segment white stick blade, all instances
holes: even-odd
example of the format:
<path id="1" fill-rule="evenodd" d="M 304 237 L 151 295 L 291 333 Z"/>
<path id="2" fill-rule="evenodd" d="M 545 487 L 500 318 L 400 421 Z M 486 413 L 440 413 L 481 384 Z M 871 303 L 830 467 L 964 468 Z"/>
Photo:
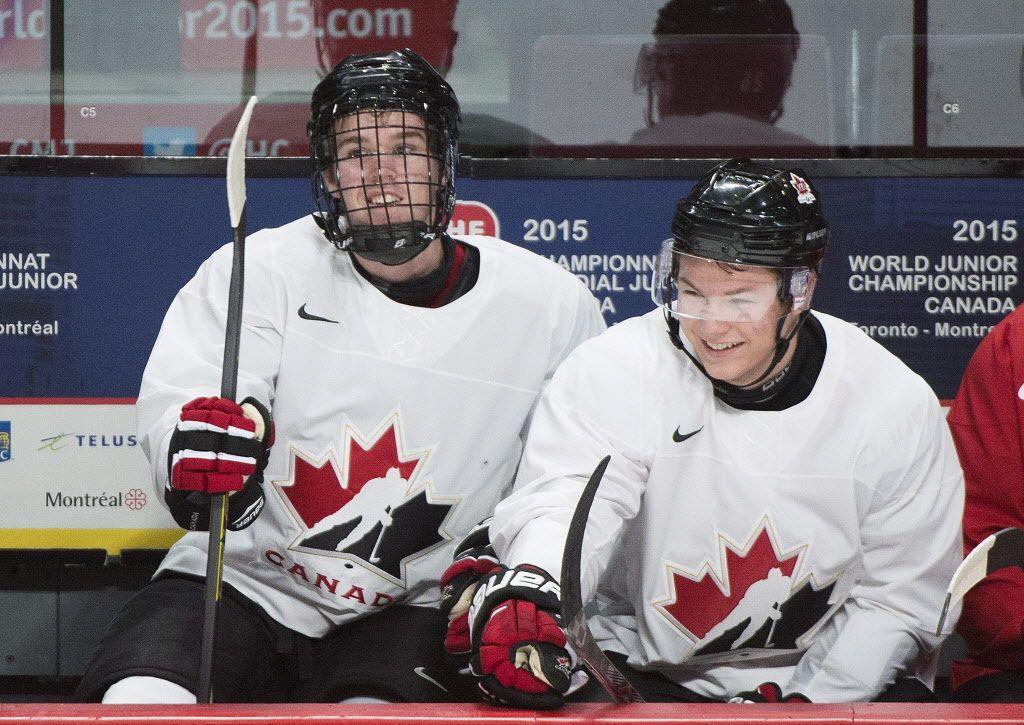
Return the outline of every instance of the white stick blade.
<path id="1" fill-rule="evenodd" d="M 227 157 L 227 191 L 229 212 L 232 228 L 237 228 L 240 222 L 246 199 L 245 176 L 245 150 L 248 128 L 257 99 L 255 95 L 250 97 L 233 134 L 229 147 Z"/>
<path id="2" fill-rule="evenodd" d="M 981 542 L 963 561 L 959 566 L 953 576 L 947 592 L 951 600 L 951 606 L 959 602 L 968 591 L 987 575 L 988 554 L 996 541 L 994 533 Z"/>

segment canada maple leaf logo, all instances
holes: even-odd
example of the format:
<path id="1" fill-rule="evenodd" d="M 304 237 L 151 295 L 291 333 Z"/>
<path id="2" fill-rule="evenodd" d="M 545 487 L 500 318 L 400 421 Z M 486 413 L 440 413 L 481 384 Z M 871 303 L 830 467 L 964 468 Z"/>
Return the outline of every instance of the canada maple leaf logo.
<path id="1" fill-rule="evenodd" d="M 429 485 L 419 481 L 429 450 L 407 451 L 403 445 L 398 414 L 394 413 L 370 436 L 363 436 L 351 426 L 346 426 L 343 440 L 340 469 L 331 451 L 318 460 L 291 446 L 289 478 L 273 483 L 303 530 L 292 545 L 320 552 L 340 552 L 359 559 L 399 579 L 403 560 L 447 540 L 441 532 L 444 521 L 455 503 L 432 498 L 429 494 Z"/>
<path id="2" fill-rule="evenodd" d="M 307 458 L 293 448 L 291 476 L 287 482 L 275 483 L 305 528 L 311 529 L 323 519 L 344 507 L 359 493 L 367 482 L 386 477 L 391 469 L 397 468 L 402 478 L 412 487 L 418 471 L 426 460 L 428 453 L 424 451 L 409 453 L 402 451 L 399 437 L 397 416 L 392 416 L 381 430 L 367 439 L 360 436 L 354 428 L 346 425 L 343 449 L 348 454 L 343 457 L 343 466 L 339 473 L 332 457 L 328 456 L 320 462 Z"/>
<path id="3" fill-rule="evenodd" d="M 722 535 L 718 534 L 720 571 L 706 561 L 696 573 L 669 565 L 669 579 L 670 599 L 654 604 L 670 622 L 693 641 L 712 640 L 728 632 L 735 632 L 730 642 L 740 646 L 767 625 L 769 646 L 771 625 L 781 618 L 783 605 L 797 588 L 794 580 L 805 545 L 788 552 L 781 551 L 767 517 L 760 521 L 751 537 L 743 544 L 735 544 Z"/>
<path id="4" fill-rule="evenodd" d="M 790 183 L 798 194 L 798 202 L 808 204 L 815 202 L 815 196 L 806 180 L 796 174 L 791 172 L 790 177 Z"/>

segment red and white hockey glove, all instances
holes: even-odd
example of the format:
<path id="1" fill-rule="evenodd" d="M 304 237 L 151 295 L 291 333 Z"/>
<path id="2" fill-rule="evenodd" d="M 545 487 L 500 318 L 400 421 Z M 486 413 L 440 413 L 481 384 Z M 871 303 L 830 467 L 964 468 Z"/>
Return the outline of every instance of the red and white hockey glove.
<path id="1" fill-rule="evenodd" d="M 197 491 L 207 493 L 226 493 L 241 491 L 247 481 L 257 470 L 269 445 L 263 441 L 263 434 L 269 427 L 269 413 L 250 398 L 243 402 L 249 407 L 249 412 L 233 401 L 218 397 L 196 398 L 184 405 L 170 442 L 169 455 L 169 478 L 171 487 L 181 491 Z"/>
<path id="2" fill-rule="evenodd" d="M 512 569 L 502 566 L 480 583 L 476 590 L 469 615 L 473 654 L 469 664 L 484 698 L 494 703 L 518 708 L 553 709 L 560 707 L 572 681 L 574 658 L 566 646 L 565 634 L 560 625 L 560 590 L 557 582 L 540 568 L 521 566 Z"/>
<path id="3" fill-rule="evenodd" d="M 790 693 L 783 693 L 780 686 L 774 682 L 766 682 L 758 686 L 755 690 L 741 692 L 729 699 L 730 703 L 750 704 L 757 703 L 807 703 L 811 702 L 806 696 L 798 692 Z"/>
<path id="4" fill-rule="evenodd" d="M 262 474 L 269 458 L 269 449 L 273 445 L 274 431 L 269 411 L 254 398 L 246 398 L 241 405 L 220 397 L 196 398 L 184 405 L 169 444 L 168 461 L 168 486 L 165 492 L 165 499 L 176 521 L 187 530 L 207 530 L 209 525 L 209 494 L 229 493 L 228 528 L 235 530 L 244 528 L 253 522 L 263 507 Z"/>
<path id="5" fill-rule="evenodd" d="M 483 578 L 499 568 L 497 556 L 489 541 L 489 517 L 473 528 L 456 547 L 454 560 L 441 576 L 440 585 L 441 592 L 440 611 L 448 616 L 448 625 L 443 646 L 451 660 L 461 667 L 467 667 L 472 648 L 468 617 L 471 602 L 478 585 Z"/>

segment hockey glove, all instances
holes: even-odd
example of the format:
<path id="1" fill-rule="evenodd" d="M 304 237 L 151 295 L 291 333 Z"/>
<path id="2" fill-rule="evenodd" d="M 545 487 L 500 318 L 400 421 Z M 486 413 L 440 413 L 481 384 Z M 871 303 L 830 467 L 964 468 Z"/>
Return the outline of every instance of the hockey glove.
<path id="1" fill-rule="evenodd" d="M 186 530 L 209 530 L 209 494 L 228 493 L 228 529 L 235 530 L 243 529 L 255 520 L 263 506 L 262 476 L 274 438 L 274 430 L 269 411 L 254 398 L 246 398 L 241 405 L 220 397 L 197 398 L 184 406 L 170 441 L 168 457 L 168 482 L 164 497 L 176 522 Z"/>
<path id="2" fill-rule="evenodd" d="M 740 692 L 728 701 L 735 704 L 769 703 L 808 703 L 812 702 L 806 696 L 800 693 L 792 693 L 784 694 L 778 684 L 774 682 L 766 682 L 758 686 L 755 690 Z"/>
<path id="3" fill-rule="evenodd" d="M 473 655 L 470 661 L 471 670 L 485 699 L 494 703 L 518 708 L 553 709 L 560 707 L 570 686 L 574 666 L 572 654 L 566 648 L 565 634 L 560 625 L 560 592 L 558 584 L 542 569 L 521 565 L 513 569 L 501 566 L 480 583 L 476 590 L 469 615 Z"/>
<path id="4" fill-rule="evenodd" d="M 486 576 L 499 568 L 497 556 L 490 544 L 488 527 L 490 522 L 489 517 L 472 529 L 456 547 L 454 561 L 441 576 L 440 585 L 441 590 L 440 611 L 448 616 L 448 625 L 444 641 L 444 647 L 451 660 L 460 667 L 467 667 L 472 648 L 469 627 L 468 615 L 473 596 L 480 581 Z"/>

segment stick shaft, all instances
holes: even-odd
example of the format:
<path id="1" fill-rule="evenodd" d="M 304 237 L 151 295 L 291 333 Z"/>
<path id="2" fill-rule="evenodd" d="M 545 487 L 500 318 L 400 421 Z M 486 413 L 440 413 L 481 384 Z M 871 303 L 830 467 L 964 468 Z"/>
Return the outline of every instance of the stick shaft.
<path id="1" fill-rule="evenodd" d="M 200 665 L 197 701 L 203 703 L 213 703 L 212 676 L 216 630 L 216 621 L 221 593 L 224 543 L 226 528 L 226 494 L 216 494 L 211 497 L 210 510 L 210 521 L 203 622 L 200 657 Z"/>
<path id="2" fill-rule="evenodd" d="M 246 193 L 245 186 L 245 150 L 248 127 L 257 98 L 251 95 L 242 113 L 231 140 L 227 156 L 226 186 L 229 216 L 232 228 L 232 263 L 228 294 L 220 396 L 231 401 L 236 400 L 243 304 L 244 260 L 246 227 L 245 220 Z M 211 495 L 202 635 L 197 690 L 197 702 L 211 703 L 214 697 L 212 680 L 217 613 L 221 595 L 227 511 L 227 493 Z"/>
<path id="3" fill-rule="evenodd" d="M 564 548 L 560 585 L 562 601 L 562 617 L 567 639 L 578 657 L 615 703 L 644 702 L 642 697 L 599 647 L 590 630 L 583 608 L 581 575 L 583 539 L 590 511 L 603 475 L 610 461 L 610 456 L 606 456 L 598 465 L 585 486 L 572 517 Z"/>
<path id="4" fill-rule="evenodd" d="M 233 244 L 232 265 L 225 333 L 224 354 L 221 383 L 221 397 L 231 400 L 235 399 L 237 392 L 237 372 L 238 372 L 244 285 L 245 225 L 245 206 L 243 205 L 239 224 L 233 230 Z"/>
<path id="5" fill-rule="evenodd" d="M 197 702 L 213 703 L 212 677 L 217 616 L 221 595 L 227 511 L 227 493 L 211 495 L 204 612 L 200 656 Z M 238 225 L 233 230 L 233 251 L 225 334 L 224 354 L 220 396 L 231 401 L 236 398 L 244 288 L 245 209 L 243 205 Z"/>

